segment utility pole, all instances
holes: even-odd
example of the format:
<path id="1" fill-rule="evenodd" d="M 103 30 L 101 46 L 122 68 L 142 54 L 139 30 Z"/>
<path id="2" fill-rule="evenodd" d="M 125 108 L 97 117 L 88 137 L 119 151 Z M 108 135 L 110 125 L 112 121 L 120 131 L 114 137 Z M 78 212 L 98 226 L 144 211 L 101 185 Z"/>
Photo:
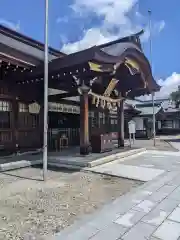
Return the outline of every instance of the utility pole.
<path id="1" fill-rule="evenodd" d="M 151 17 L 152 13 L 151 10 L 148 10 L 149 20 L 149 26 L 150 42 L 149 40 L 150 44 L 150 62 L 152 71 L 153 73 L 153 69 L 152 56 L 152 36 L 151 21 Z M 155 147 L 156 145 L 156 126 L 155 121 L 156 123 L 155 113 L 154 98 L 155 94 L 156 93 L 152 92 L 152 97 L 153 113 L 153 142 Z"/>
<path id="2" fill-rule="evenodd" d="M 46 181 L 47 179 L 47 145 L 48 123 L 48 16 L 49 0 L 45 0 L 45 27 L 44 31 L 45 35 L 44 59 L 44 125 L 43 150 L 43 180 Z"/>

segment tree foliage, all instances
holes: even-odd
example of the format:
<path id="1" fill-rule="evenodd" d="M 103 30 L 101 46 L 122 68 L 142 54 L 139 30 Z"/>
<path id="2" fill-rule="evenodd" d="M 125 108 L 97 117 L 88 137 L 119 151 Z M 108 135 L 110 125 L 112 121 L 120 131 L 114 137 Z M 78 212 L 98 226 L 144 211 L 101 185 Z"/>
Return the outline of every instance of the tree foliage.
<path id="1" fill-rule="evenodd" d="M 170 94 L 170 96 L 173 102 L 175 102 L 176 108 L 179 108 L 180 106 L 180 86 L 178 86 L 178 89 Z"/>

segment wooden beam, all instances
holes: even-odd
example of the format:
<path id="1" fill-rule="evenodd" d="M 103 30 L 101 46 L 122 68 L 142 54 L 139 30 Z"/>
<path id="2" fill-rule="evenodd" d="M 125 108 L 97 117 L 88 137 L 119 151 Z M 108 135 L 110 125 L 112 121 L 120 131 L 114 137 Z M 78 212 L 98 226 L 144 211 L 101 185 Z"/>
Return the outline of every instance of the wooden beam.
<path id="1" fill-rule="evenodd" d="M 71 92 L 63 93 L 54 95 L 50 95 L 48 96 L 48 100 L 54 102 L 57 100 L 69 97 L 73 97 L 78 96 L 78 93 L 76 89 L 75 91 Z"/>

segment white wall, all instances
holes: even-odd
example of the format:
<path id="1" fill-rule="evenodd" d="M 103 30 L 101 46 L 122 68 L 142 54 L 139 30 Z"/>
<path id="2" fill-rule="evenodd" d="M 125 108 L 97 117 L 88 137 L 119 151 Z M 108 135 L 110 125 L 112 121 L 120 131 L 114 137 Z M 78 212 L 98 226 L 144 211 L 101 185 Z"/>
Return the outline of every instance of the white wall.
<path id="1" fill-rule="evenodd" d="M 133 120 L 135 123 L 136 130 L 144 130 L 144 123 L 143 118 L 139 117 L 135 117 L 134 119 L 133 117 Z"/>

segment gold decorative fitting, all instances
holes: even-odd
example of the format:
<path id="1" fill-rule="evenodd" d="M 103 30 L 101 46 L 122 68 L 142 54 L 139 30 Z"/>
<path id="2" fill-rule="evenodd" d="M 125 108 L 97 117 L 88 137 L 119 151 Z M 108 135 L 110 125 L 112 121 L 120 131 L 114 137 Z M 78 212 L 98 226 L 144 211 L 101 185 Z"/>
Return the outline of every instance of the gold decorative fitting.
<path id="1" fill-rule="evenodd" d="M 38 114 L 40 112 L 40 108 L 41 108 L 39 104 L 37 102 L 33 102 L 35 103 L 29 104 L 28 109 L 29 107 L 29 112 L 33 114 Z"/>
<path id="2" fill-rule="evenodd" d="M 132 59 L 126 58 L 125 57 L 124 64 L 129 70 L 131 75 L 134 75 L 140 72 L 140 68 L 138 64 L 134 61 Z"/>
<path id="3" fill-rule="evenodd" d="M 120 81 L 114 78 L 112 79 L 111 80 L 108 85 L 108 86 L 105 91 L 103 95 L 109 97 L 117 84 L 117 83 Z"/>
<path id="4" fill-rule="evenodd" d="M 97 64 L 92 62 L 88 62 L 88 64 L 90 68 L 90 70 L 98 72 L 102 72 L 101 66 L 102 67 L 100 64 Z"/>

